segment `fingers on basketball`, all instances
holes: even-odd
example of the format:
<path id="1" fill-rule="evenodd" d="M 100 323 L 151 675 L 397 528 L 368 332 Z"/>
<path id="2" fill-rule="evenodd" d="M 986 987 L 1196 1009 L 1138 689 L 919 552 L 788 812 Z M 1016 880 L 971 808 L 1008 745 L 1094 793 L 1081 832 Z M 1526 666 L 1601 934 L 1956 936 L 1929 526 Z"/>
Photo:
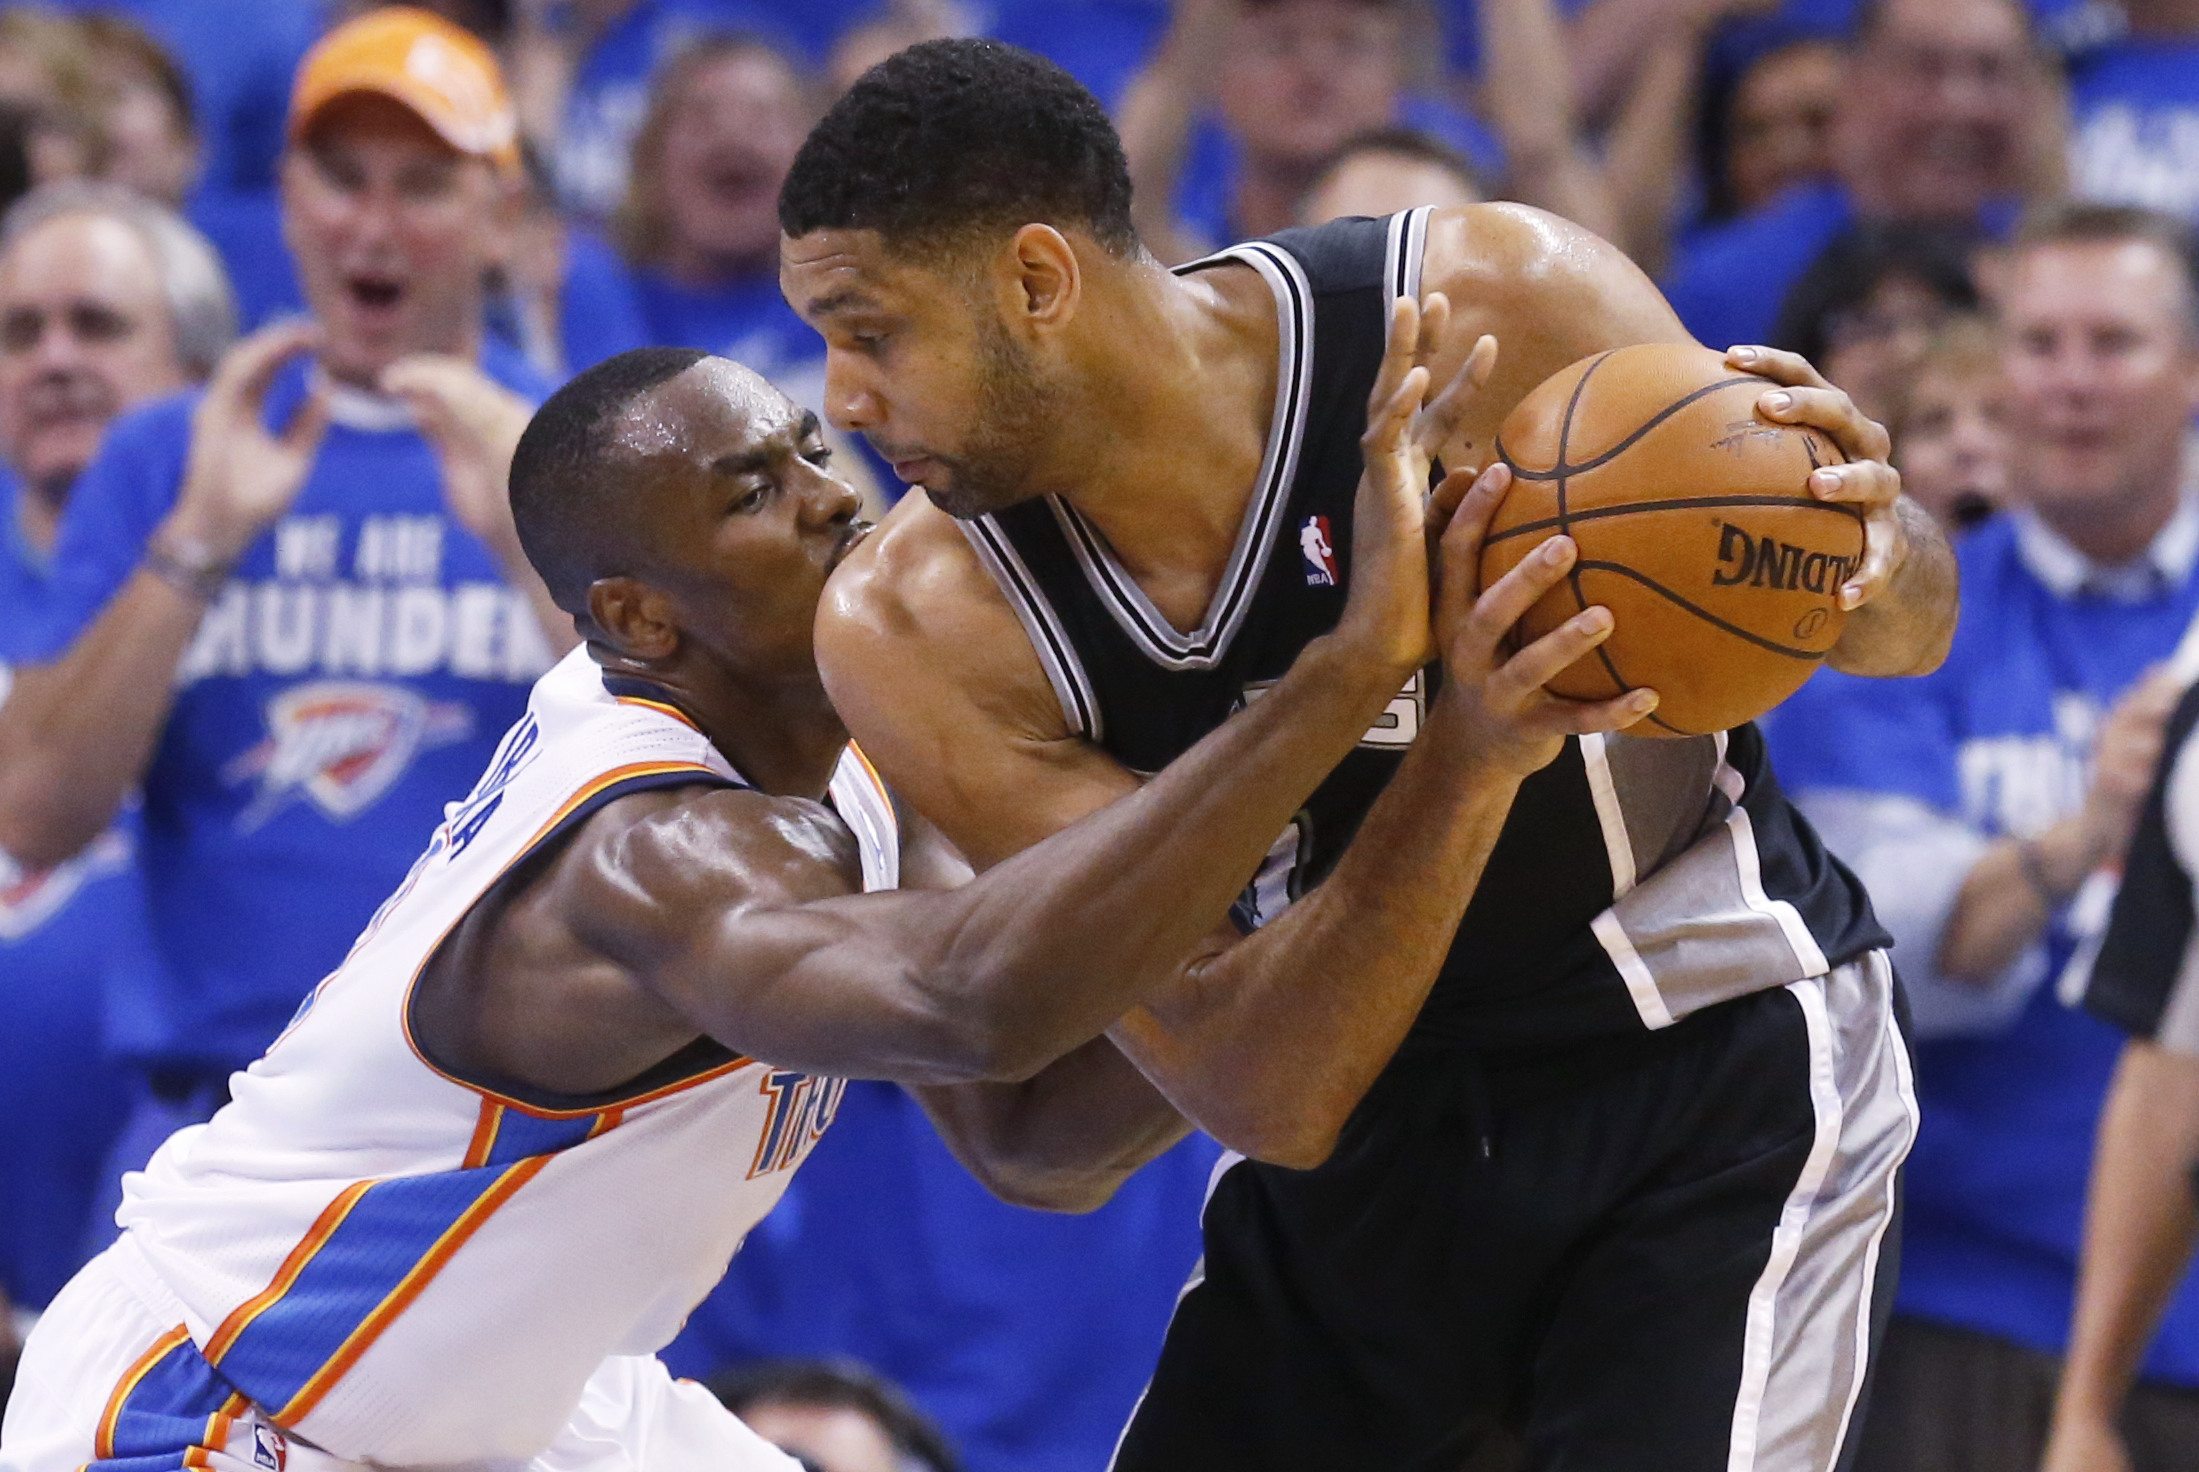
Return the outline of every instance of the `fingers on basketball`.
<path id="1" fill-rule="evenodd" d="M 1521 619 L 1514 639 L 1529 645 L 1590 606 L 1607 606 L 1616 622 L 1611 634 L 1546 682 L 1551 693 L 1592 704 L 1622 701 L 1630 690 L 1654 689 L 1661 700 L 1645 734 L 1703 735 L 1745 723 L 1793 693 L 1838 639 L 1846 610 L 1842 589 L 1866 570 L 1892 528 L 1808 489 L 1813 470 L 1846 458 L 1822 426 L 1773 422 L 1756 413 L 1758 397 L 1774 386 L 1698 346 L 1665 344 L 1624 348 L 1573 364 L 1530 394 L 1500 428 L 1497 449 L 1517 477 L 1483 540 L 1483 580 L 1491 585 L 1547 537 L 1570 534 L 1580 549 L 1572 568 Z M 1806 363 L 1778 365 L 1800 375 Z"/>

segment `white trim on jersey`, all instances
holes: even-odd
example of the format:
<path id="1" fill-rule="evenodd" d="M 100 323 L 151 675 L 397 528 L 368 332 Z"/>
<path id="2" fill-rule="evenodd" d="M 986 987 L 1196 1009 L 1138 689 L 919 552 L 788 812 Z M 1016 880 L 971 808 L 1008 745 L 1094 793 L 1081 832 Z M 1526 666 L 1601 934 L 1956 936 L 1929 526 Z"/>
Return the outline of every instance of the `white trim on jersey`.
<path id="1" fill-rule="evenodd" d="M 956 523 L 1015 613 L 1054 690 L 1071 732 L 1097 743 L 1103 739 L 1102 715 L 1096 695 L 1071 638 L 1010 539 L 987 516 Z"/>
<path id="2" fill-rule="evenodd" d="M 1119 562 L 1103 536 L 1077 509 L 1056 497 L 1047 500 L 1091 586 L 1125 632 L 1157 665 L 1173 671 L 1213 669 L 1220 664 L 1251 606 L 1283 521 L 1300 454 L 1313 369 L 1314 332 L 1312 292 L 1302 267 L 1290 253 L 1263 242 L 1249 242 L 1177 269 L 1179 274 L 1228 261 L 1249 265 L 1261 274 L 1275 298 L 1278 327 L 1277 377 L 1271 426 L 1254 495 L 1220 583 L 1199 626 L 1188 634 L 1177 631 Z"/>

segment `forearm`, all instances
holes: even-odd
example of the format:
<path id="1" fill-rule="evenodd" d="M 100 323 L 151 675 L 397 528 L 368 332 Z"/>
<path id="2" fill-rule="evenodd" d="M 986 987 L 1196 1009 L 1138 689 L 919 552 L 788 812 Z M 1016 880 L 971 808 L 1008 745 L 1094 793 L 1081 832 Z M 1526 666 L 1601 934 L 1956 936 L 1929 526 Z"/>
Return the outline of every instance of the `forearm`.
<path id="1" fill-rule="evenodd" d="M 2057 1415 L 2111 1424 L 2118 1415 L 2164 1309 L 2185 1274 L 2199 1236 L 2192 1172 L 2199 1159 L 2199 1058 L 2168 1052 L 2147 1041 L 2126 1044 L 2102 1115 L 2093 1168 L 2071 1341 L 2062 1376 Z"/>
<path id="2" fill-rule="evenodd" d="M 1517 793 L 1518 777 L 1479 771 L 1464 744 L 1452 738 L 1439 708 L 1327 879 L 1259 931 L 1197 966 L 1163 997 L 1120 1022 L 1110 1035 L 1184 1114 L 1222 1142 L 1253 1157 L 1305 1168 L 1326 1158 L 1344 1121 L 1397 1049 L 1432 986 Z"/>
<path id="3" fill-rule="evenodd" d="M 76 853 L 108 826 L 149 763 L 172 704 L 176 671 L 205 609 L 199 599 L 140 568 L 62 658 L 50 666 L 19 671 L 14 690 L 0 712 L 0 849 L 28 868 L 49 868 Z"/>
<path id="4" fill-rule="evenodd" d="M 1174 197 L 1203 91 L 1189 71 L 1198 58 L 1183 54 L 1190 48 L 1181 36 L 1174 36 L 1131 83 L 1120 106 L 1120 131 L 1132 184 L 1132 220 L 1147 249 L 1167 265 L 1187 260 L 1196 250 L 1182 238 L 1174 217 Z"/>
<path id="5" fill-rule="evenodd" d="M 913 1088 L 944 1140 L 972 1175 L 1003 1200 L 1035 1209 L 1081 1212 L 1097 1209 L 1135 1171 L 1182 1139 L 1190 1125 L 1109 1041 L 1101 1037 L 1071 1052 L 1025 1082 L 919 1086 Z"/>
<path id="6" fill-rule="evenodd" d="M 1985 851 L 1965 879 L 1943 930 L 1936 964 L 1941 976 L 1980 987 L 1994 983 L 2045 932 L 2057 904 L 2073 895 L 2104 856 L 2095 852 L 2082 818 L 2071 818 L 2026 841 L 2004 839 Z"/>
<path id="7" fill-rule="evenodd" d="M 1032 1070 L 1093 1037 L 1180 968 L 1184 957 L 1215 931 L 1269 849 L 1320 781 L 1355 746 L 1404 678 L 1359 667 L 1344 644 L 1331 635 L 1308 646 L 1283 680 L 1135 792 L 992 869 L 946 899 L 960 910 L 947 940 L 932 946 L 919 970 L 966 1007 L 1000 1022 Z"/>
<path id="8" fill-rule="evenodd" d="M 1563 29 L 1551 0 L 1485 0 L 1481 7 L 1485 82 L 1482 87 L 1488 116 L 1504 147 L 1508 175 L 1506 197 L 1548 210 L 1609 238 L 1615 231 L 1611 194 L 1598 171 L 1581 155 L 1576 143 L 1565 58 Z"/>
<path id="9" fill-rule="evenodd" d="M 1841 638 L 1825 659 L 1830 667 L 1849 674 L 1880 677 L 1912 676 L 1930 673 L 1944 661 L 1952 640 L 1959 607 L 1959 579 L 1954 553 L 1934 520 L 1914 501 L 1904 496 L 1898 506 L 1907 551 L 1886 590 L 1870 602 L 1849 612 Z"/>
<path id="10" fill-rule="evenodd" d="M 1567 28 L 1566 47 L 1570 63 L 1572 105 L 1578 116 L 1593 128 L 1609 117 L 1627 91 L 1645 55 L 1643 37 L 1657 34 L 1671 24 L 1666 0 L 1599 0 L 1573 19 Z"/>
<path id="11" fill-rule="evenodd" d="M 1664 270 L 1680 180 L 1685 169 L 1696 96 L 1700 39 L 1692 31 L 1654 41 L 1606 143 L 1603 175 L 1612 197 L 1618 243 L 1653 277 Z"/>

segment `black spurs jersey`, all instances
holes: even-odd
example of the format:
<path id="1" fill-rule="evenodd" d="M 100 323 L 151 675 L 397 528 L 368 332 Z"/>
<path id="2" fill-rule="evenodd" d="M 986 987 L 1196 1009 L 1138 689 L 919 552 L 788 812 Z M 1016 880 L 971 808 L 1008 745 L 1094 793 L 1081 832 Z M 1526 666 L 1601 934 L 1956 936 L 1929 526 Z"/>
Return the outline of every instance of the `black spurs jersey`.
<path id="1" fill-rule="evenodd" d="M 1758 731 L 1748 728 L 1688 740 L 1595 736 L 1569 741 L 1559 758 L 1524 784 L 1412 1038 L 1418 1044 L 1508 1045 L 1662 1027 L 1710 1004 L 1815 975 L 1888 943 L 1857 880 L 1832 858 L 1775 785 Z M 1023 624 L 1074 729 L 1141 773 L 1160 769 L 1281 676 L 1304 645 L 1334 627 L 1345 602 L 1366 405 L 1384 350 L 1389 300 L 1418 292 L 1428 209 L 1379 220 L 1346 220 L 1238 246 L 1182 271 L 1239 263 L 1259 271 L 1275 297 L 1280 337 L 1276 396 L 1265 460 L 1229 564 L 1200 626 L 1186 633 L 1171 627 L 1122 568 L 1099 532 L 1065 501 L 1043 497 L 962 526 Z M 1240 920 L 1256 926 L 1326 875 L 1418 732 L 1437 670 L 1417 675 L 1309 802 L 1240 903 Z"/>

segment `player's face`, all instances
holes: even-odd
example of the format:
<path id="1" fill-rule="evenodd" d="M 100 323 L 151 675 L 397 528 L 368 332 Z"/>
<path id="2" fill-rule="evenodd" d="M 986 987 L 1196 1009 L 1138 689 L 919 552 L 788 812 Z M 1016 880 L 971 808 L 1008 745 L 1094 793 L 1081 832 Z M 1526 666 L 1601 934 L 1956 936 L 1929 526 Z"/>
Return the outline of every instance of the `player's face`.
<path id="1" fill-rule="evenodd" d="M 815 678 L 810 634 L 825 581 L 866 530 L 857 493 L 831 470 L 818 420 L 752 373 L 722 358 L 700 362 L 639 401 L 617 441 L 621 455 L 637 462 L 636 483 L 647 488 L 643 579 L 672 598 L 682 635 L 707 647 L 727 666 L 767 677 Z"/>
<path id="2" fill-rule="evenodd" d="M 2044 507 L 2106 506 L 2124 497 L 2147 497 L 2177 480 L 2187 426 L 2199 406 L 2199 339 L 2195 339 L 2187 284 L 2165 251 L 2148 241 L 2108 241 L 2044 245 L 2019 252 L 2002 303 L 2003 352 L 2012 404 L 2010 466 L 2017 498 Z"/>
<path id="3" fill-rule="evenodd" d="M 923 487 L 933 503 L 957 518 L 977 516 L 1026 499 L 1056 400 L 1041 369 L 1011 334 L 982 290 L 939 269 L 892 256 L 874 232 L 828 230 L 781 242 L 781 285 L 789 302 L 826 340 L 826 413 L 838 428 L 864 435 L 905 482 Z"/>
<path id="4" fill-rule="evenodd" d="M 381 370 L 399 358 L 419 351 L 468 352 L 480 332 L 483 274 L 502 257 L 516 201 L 488 162 L 459 155 L 418 116 L 389 98 L 363 94 L 336 99 L 320 112 L 303 144 L 285 158 L 282 175 L 285 231 L 308 304 L 326 333 L 321 362 L 338 378 L 371 385 Z"/>
<path id="5" fill-rule="evenodd" d="M 184 387 L 189 378 L 177 361 L 172 328 L 156 267 L 138 233 L 115 219 L 91 215 L 63 215 L 31 229 L 0 260 L 0 450 L 23 481 L 58 500 L 96 451 L 110 421 L 128 406 Z"/>

